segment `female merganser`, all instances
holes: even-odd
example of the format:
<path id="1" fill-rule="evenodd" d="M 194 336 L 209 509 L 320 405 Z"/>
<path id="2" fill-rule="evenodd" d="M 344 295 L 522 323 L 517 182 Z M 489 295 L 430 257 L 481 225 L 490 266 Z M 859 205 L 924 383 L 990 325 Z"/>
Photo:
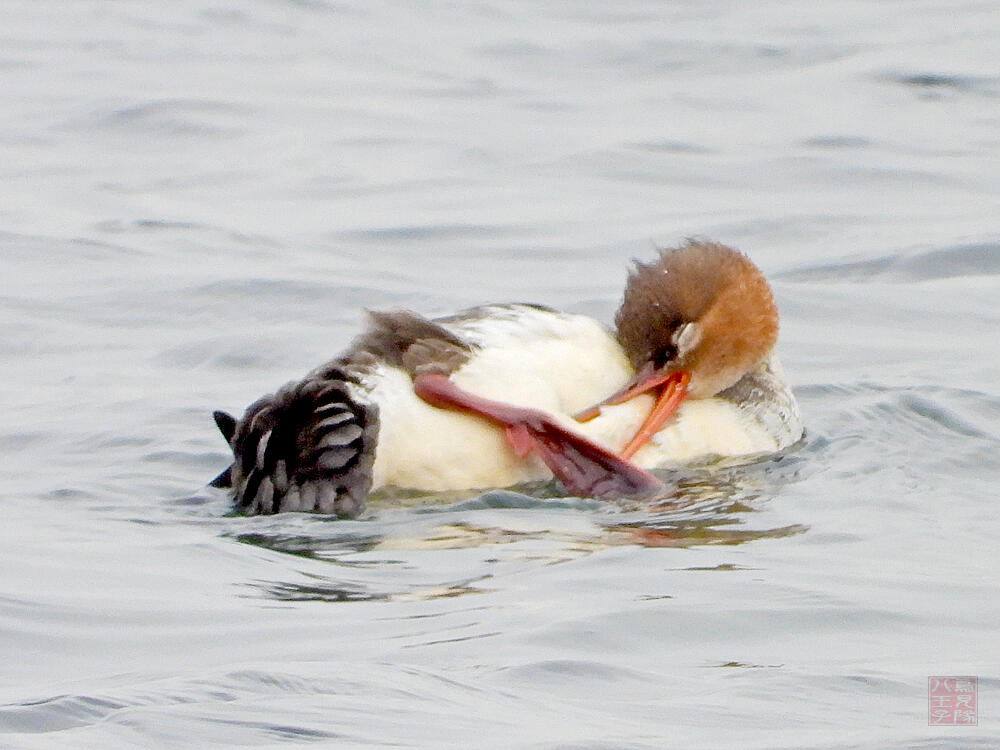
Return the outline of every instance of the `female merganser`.
<path id="1" fill-rule="evenodd" d="M 676 466 L 709 457 L 752 456 L 780 451 L 803 434 L 797 405 L 774 354 L 779 320 L 769 286 L 756 267 L 738 251 L 710 242 L 689 242 L 633 269 L 616 320 L 616 334 L 591 318 L 524 304 L 484 306 L 451 317 L 429 320 L 409 311 L 370 313 L 369 327 L 342 355 L 251 405 L 240 420 L 215 411 L 216 423 L 234 452 L 234 462 L 212 484 L 233 488 L 238 509 L 249 514 L 299 510 L 356 516 L 370 491 L 389 486 L 431 491 L 499 487 L 556 476 L 569 492 L 600 497 L 647 496 L 663 485 L 644 470 Z"/>

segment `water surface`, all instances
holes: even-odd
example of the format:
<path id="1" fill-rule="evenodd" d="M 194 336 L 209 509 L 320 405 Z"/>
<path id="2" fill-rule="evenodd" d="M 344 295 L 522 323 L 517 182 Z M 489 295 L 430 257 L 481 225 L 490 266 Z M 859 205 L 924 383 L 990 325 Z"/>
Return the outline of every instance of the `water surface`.
<path id="1" fill-rule="evenodd" d="M 1000 470 L 997 332 L 1000 321 L 1000 74 L 996 7 L 977 2 L 687 3 L 390 3 L 197 0 L 122 3 L 9 0 L 0 9 L 0 298 L 4 481 L 0 496 L 0 747 L 21 749 L 275 746 L 461 748 L 991 748 L 1000 742 L 996 488 Z M 697 234 L 744 248 L 772 279 L 783 317 L 781 351 L 809 428 L 804 442 L 780 460 L 678 475 L 668 503 L 622 507 L 534 490 L 375 498 L 366 516 L 349 522 L 308 515 L 235 518 L 224 497 L 202 488 L 228 461 L 209 412 L 242 407 L 342 349 L 356 332 L 363 308 L 408 307 L 433 316 L 487 301 L 534 301 L 611 320 L 630 259 Z M 927 676 L 978 675 L 981 707 L 978 727 L 927 727 Z"/>

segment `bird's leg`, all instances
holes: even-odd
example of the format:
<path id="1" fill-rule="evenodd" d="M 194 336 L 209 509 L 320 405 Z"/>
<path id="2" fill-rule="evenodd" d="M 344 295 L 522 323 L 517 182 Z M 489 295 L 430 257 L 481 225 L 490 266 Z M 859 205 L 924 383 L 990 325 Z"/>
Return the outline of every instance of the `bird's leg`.
<path id="1" fill-rule="evenodd" d="M 503 428 L 505 436 L 515 454 L 522 457 L 533 453 L 539 457 L 570 493 L 609 499 L 628 497 L 649 497 L 660 491 L 663 486 L 654 476 L 597 444 L 567 429 L 546 413 L 480 397 L 465 391 L 454 384 L 447 376 L 437 373 L 425 373 L 414 377 L 414 392 L 431 406 L 473 414 Z"/>

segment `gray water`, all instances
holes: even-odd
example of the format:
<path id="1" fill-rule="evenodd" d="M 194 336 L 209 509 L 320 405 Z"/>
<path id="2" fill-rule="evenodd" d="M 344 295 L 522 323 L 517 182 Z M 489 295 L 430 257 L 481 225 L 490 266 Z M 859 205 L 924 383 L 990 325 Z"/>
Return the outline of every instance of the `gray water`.
<path id="1" fill-rule="evenodd" d="M 429 2 L 5 0 L 0 7 L 0 407 L 0 456 L 0 748 L 380 747 L 437 748 L 985 748 L 1000 745 L 1000 660 L 996 490 L 1000 467 L 997 331 L 1000 320 L 1000 14 L 995 3 L 962 2 Z M 743 248 L 772 279 L 783 317 L 781 351 L 809 428 L 804 443 L 778 461 L 678 476 L 673 501 L 652 508 L 506 491 L 380 498 L 356 521 L 299 515 L 234 518 L 224 497 L 202 487 L 228 460 L 209 411 L 235 410 L 339 351 L 358 329 L 363 308 L 408 307 L 433 316 L 485 301 L 533 301 L 611 319 L 630 259 L 698 234 Z M 928 727 L 927 676 L 978 675 L 980 713 L 977 727 Z"/>

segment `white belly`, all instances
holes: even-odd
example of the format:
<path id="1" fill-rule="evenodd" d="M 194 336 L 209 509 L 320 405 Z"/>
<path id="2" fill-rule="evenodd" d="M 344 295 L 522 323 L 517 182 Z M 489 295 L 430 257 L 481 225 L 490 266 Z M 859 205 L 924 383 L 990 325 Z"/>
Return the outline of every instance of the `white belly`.
<path id="1" fill-rule="evenodd" d="M 661 430 L 633 456 L 632 461 L 643 468 L 652 469 L 675 467 L 698 462 L 713 457 L 755 456 L 775 452 L 794 441 L 782 442 L 761 424 L 750 417 L 745 409 L 720 399 L 686 400 Z M 605 408 L 601 416 L 589 423 L 579 426 L 580 430 L 591 439 L 617 451 L 624 447 L 636 432 L 652 406 L 653 399 L 647 396 L 626 404 Z"/>
<path id="2" fill-rule="evenodd" d="M 548 412 L 570 427 L 578 427 L 570 415 L 604 398 L 628 378 L 632 369 L 609 331 L 597 321 L 583 316 L 559 314 L 527 308 L 500 308 L 498 315 L 480 320 L 455 322 L 446 326 L 478 347 L 479 351 L 450 377 L 458 386 L 479 396 Z M 536 458 L 518 458 L 510 449 L 500 429 L 476 417 L 431 407 L 414 395 L 411 378 L 400 369 L 380 367 L 364 384 L 380 408 L 380 431 L 376 451 L 373 488 L 388 486 L 435 490 L 509 486 L 523 482 L 552 477 L 547 468 Z"/>
<path id="3" fill-rule="evenodd" d="M 518 458 L 510 449 L 501 429 L 475 417 L 430 406 L 414 395 L 412 381 L 406 372 L 395 368 L 381 368 L 365 383 L 380 408 L 380 425 L 373 469 L 373 489 L 389 486 L 436 491 L 471 488 L 502 487 L 551 476 L 545 466 L 538 460 Z"/>
<path id="4" fill-rule="evenodd" d="M 685 400 L 666 424 L 631 460 L 645 469 L 668 468 L 703 462 L 709 459 L 743 457 L 750 459 L 783 450 L 802 438 L 803 428 L 797 403 L 776 356 L 772 356 L 752 374 L 758 390 L 749 387 L 749 397 L 737 402 L 721 397 Z M 624 404 L 604 408 L 600 416 L 588 423 L 576 426 L 578 430 L 595 441 L 616 451 L 620 450 L 634 435 L 654 404 L 651 396 L 642 396 Z"/>
<path id="5" fill-rule="evenodd" d="M 605 327 L 590 318 L 524 308 L 504 309 L 501 316 L 446 324 L 451 330 L 477 345 L 480 351 L 450 377 L 457 385 L 476 395 L 545 411 L 570 428 L 617 452 L 636 432 L 654 403 L 650 396 L 642 396 L 624 404 L 605 408 L 600 416 L 585 424 L 576 423 L 571 415 L 607 397 L 626 382 L 634 372 L 616 340 Z M 380 406 L 380 430 L 375 459 L 373 488 L 392 486 L 434 491 L 505 486 L 552 476 L 537 458 L 520 459 L 512 453 L 500 429 L 476 417 L 431 407 L 414 395 L 411 378 L 401 369 L 382 367 L 366 380 L 365 387 Z M 667 425 L 632 460 L 647 469 L 677 466 L 709 456 L 747 456 L 778 451 L 799 439 L 802 429 L 794 399 L 774 358 L 767 371 L 780 398 L 762 405 L 737 404 L 718 398 L 685 401 Z"/>

